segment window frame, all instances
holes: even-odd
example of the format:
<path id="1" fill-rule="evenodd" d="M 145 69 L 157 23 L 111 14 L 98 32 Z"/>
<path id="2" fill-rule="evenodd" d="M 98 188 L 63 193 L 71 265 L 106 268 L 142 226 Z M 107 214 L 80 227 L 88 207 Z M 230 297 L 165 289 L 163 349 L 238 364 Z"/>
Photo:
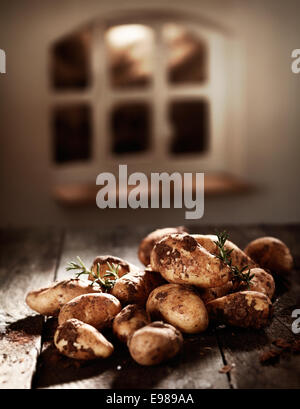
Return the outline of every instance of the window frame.
<path id="1" fill-rule="evenodd" d="M 244 115 L 243 64 L 241 64 L 241 49 L 240 42 L 224 29 L 209 23 L 187 16 L 176 16 L 167 14 L 159 18 L 155 15 L 146 17 L 138 16 L 117 17 L 104 20 L 95 20 L 90 25 L 93 33 L 91 51 L 91 77 L 90 86 L 83 90 L 69 91 L 49 89 L 49 109 L 59 105 L 83 103 L 90 103 L 92 114 L 92 154 L 90 159 L 82 162 L 68 162 L 64 164 L 51 163 L 51 171 L 55 182 L 84 182 L 94 180 L 99 172 L 106 171 L 117 173 L 119 164 L 127 164 L 131 171 L 142 171 L 148 174 L 153 168 L 153 163 L 156 163 L 156 171 L 182 172 L 186 171 L 225 172 L 241 175 L 243 171 L 243 154 L 245 147 L 243 139 Z M 155 50 L 154 59 L 161 63 L 154 66 L 152 85 L 137 89 L 131 88 L 118 90 L 111 88 L 109 82 L 108 63 L 104 38 L 105 31 L 111 27 L 123 24 L 143 24 L 154 29 Z M 190 26 L 206 41 L 208 58 L 207 65 L 208 80 L 198 84 L 168 84 L 166 66 L 166 46 L 162 40 L 162 26 L 167 23 L 176 23 Z M 203 153 L 172 155 L 167 150 L 170 133 L 167 121 L 167 107 L 169 101 L 181 100 L 185 98 L 191 100 L 205 99 L 209 105 L 209 149 Z M 150 132 L 153 138 L 148 151 L 128 154 L 114 154 L 110 148 L 109 111 L 113 105 L 123 101 L 150 101 L 152 117 L 152 128 Z"/>

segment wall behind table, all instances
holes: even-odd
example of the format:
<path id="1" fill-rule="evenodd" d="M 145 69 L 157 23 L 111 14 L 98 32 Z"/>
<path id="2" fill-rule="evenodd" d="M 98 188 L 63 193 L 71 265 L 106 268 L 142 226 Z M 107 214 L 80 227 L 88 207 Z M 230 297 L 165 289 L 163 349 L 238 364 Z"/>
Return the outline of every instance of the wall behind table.
<path id="1" fill-rule="evenodd" d="M 299 160 L 300 142 L 299 134 L 300 124 L 298 109 L 300 102 L 300 77 L 290 72 L 290 56 L 292 48 L 300 48 L 300 27 L 298 21 L 300 6 L 299 1 L 261 0 L 194 1 L 190 0 L 183 1 L 143 0 L 136 1 L 126 0 L 126 10 L 170 8 L 192 12 L 229 28 L 244 42 L 246 62 L 246 154 L 243 175 L 246 179 L 262 188 L 255 194 L 244 196 L 229 196 L 221 198 L 206 198 L 204 223 L 279 222 L 300 222 L 299 200 L 300 196 L 298 177 L 300 170 Z M 104 225 L 131 223 L 153 223 L 158 225 L 183 223 L 184 212 L 180 210 L 142 210 L 138 211 L 110 210 L 104 213 L 96 208 L 65 210 L 55 203 L 51 196 L 51 160 L 49 154 L 47 88 L 48 46 L 59 36 L 98 16 L 105 15 L 120 7 L 124 9 L 124 2 L 118 1 L 80 0 L 2 1 L 0 5 L 0 45 L 7 53 L 7 74 L 0 77 L 0 120 L 1 152 L 0 175 L 1 197 L 0 225 L 84 225 Z"/>

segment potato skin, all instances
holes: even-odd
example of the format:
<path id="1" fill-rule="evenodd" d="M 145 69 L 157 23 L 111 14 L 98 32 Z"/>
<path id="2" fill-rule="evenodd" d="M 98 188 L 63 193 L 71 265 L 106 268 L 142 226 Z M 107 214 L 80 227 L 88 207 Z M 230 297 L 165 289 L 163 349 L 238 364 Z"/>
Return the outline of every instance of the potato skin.
<path id="1" fill-rule="evenodd" d="M 62 306 L 74 298 L 80 295 L 90 293 L 99 293 L 102 291 L 93 289 L 91 282 L 87 280 L 75 279 L 70 279 L 57 282 L 55 282 L 48 287 L 29 292 L 26 297 L 26 302 L 29 307 L 40 314 L 48 316 L 53 316 L 57 315 Z"/>
<path id="2" fill-rule="evenodd" d="M 136 331 L 131 338 L 129 342 L 129 351 L 133 359 L 139 364 L 148 366 L 152 365 L 156 365 L 173 357 L 179 352 L 183 344 L 183 339 L 181 333 L 171 325 L 161 322 L 154 322 Z"/>
<path id="3" fill-rule="evenodd" d="M 94 260 L 91 269 L 94 273 L 97 273 L 97 264 L 99 264 L 99 268 L 101 278 L 102 277 L 106 274 L 109 267 L 108 262 L 111 266 L 112 264 L 119 265 L 118 272 L 118 276 L 121 277 L 130 272 L 135 272 L 140 271 L 138 267 L 130 263 L 125 260 L 115 256 L 108 255 L 105 255 L 101 256 L 97 256 Z M 94 278 L 91 274 L 88 279 L 93 280 Z"/>
<path id="4" fill-rule="evenodd" d="M 223 285 L 219 287 L 198 289 L 201 298 L 205 305 L 206 304 L 210 301 L 228 294 L 233 291 L 233 285 L 232 281 L 229 281 Z"/>
<path id="5" fill-rule="evenodd" d="M 156 242 L 161 240 L 164 237 L 170 234 L 187 232 L 187 229 L 183 226 L 177 226 L 179 227 L 175 227 L 158 229 L 148 234 L 141 242 L 139 246 L 138 253 L 139 260 L 146 266 L 150 264 L 150 255 L 153 248 Z"/>
<path id="6" fill-rule="evenodd" d="M 290 271 L 293 267 L 293 258 L 289 249 L 282 241 L 276 238 L 272 237 L 262 237 L 252 241 L 248 244 L 244 250 L 246 254 L 254 260 L 261 268 L 270 270 L 273 273 L 285 273 Z"/>
<path id="7" fill-rule="evenodd" d="M 167 284 L 157 288 L 150 293 L 146 306 L 146 311 L 148 312 L 152 319 L 160 319 L 174 326 L 182 332 L 191 334 L 205 331 L 208 325 L 209 320 L 207 311 L 205 306 L 199 295 L 194 288 L 185 285 L 175 284 Z"/>
<path id="8" fill-rule="evenodd" d="M 146 269 L 147 270 L 134 273 L 130 273 L 124 276 L 117 280 L 111 292 L 115 297 L 119 299 L 122 305 L 133 304 L 137 304 L 143 306 L 145 305 L 149 295 L 152 290 L 157 287 L 165 283 L 165 280 L 156 272 L 151 271 Z"/>
<path id="9" fill-rule="evenodd" d="M 150 320 L 148 315 L 144 309 L 140 306 L 136 304 L 129 304 L 122 309 L 115 317 L 113 323 L 113 332 L 118 338 L 121 342 L 127 343 L 135 331 L 145 326 L 146 325 L 150 324 Z"/>
<path id="10" fill-rule="evenodd" d="M 257 263 L 250 258 L 247 254 L 231 241 L 227 240 L 224 246 L 226 250 L 232 250 L 230 256 L 232 261 L 232 265 L 241 268 L 247 266 L 250 268 L 258 267 Z M 218 248 L 215 243 L 218 239 L 216 235 L 207 235 L 195 234 L 191 236 L 194 237 L 198 243 L 202 246 L 213 255 L 218 255 Z"/>
<path id="11" fill-rule="evenodd" d="M 273 311 L 272 304 L 269 298 L 264 294 L 252 291 L 243 291 L 230 294 L 220 298 L 211 301 L 206 304 L 209 316 L 209 318 L 219 323 L 246 328 L 254 328 L 258 329 L 266 326 L 268 323 Z"/>
<path id="12" fill-rule="evenodd" d="M 121 305 L 118 299 L 116 299 L 113 295 L 105 293 L 101 293 L 97 294 L 84 294 L 73 299 L 63 306 L 58 316 L 58 321 L 59 325 L 71 318 L 75 318 L 96 328 L 99 330 L 106 327 L 110 327 L 114 318 L 121 310 Z"/>
<path id="13" fill-rule="evenodd" d="M 166 280 L 172 283 L 184 284 L 188 284 L 203 288 L 209 288 L 221 286 L 229 281 L 231 273 L 230 268 L 200 245 L 191 235 L 185 234 L 173 234 L 164 238 L 156 243 L 151 253 L 151 266 L 154 271 L 158 271 Z"/>
<path id="14" fill-rule="evenodd" d="M 76 319 L 69 319 L 58 327 L 54 335 L 54 343 L 57 349 L 64 355 L 68 357 L 83 360 L 89 360 L 99 358 L 106 358 L 110 356 L 114 349 L 113 345 L 99 332 L 93 327 Z"/>
<path id="15" fill-rule="evenodd" d="M 247 290 L 250 291 L 254 291 L 262 293 L 269 297 L 270 301 L 273 297 L 275 292 L 275 283 L 273 278 L 271 274 L 268 273 L 264 270 L 260 268 L 253 268 L 251 269 L 250 270 L 250 274 L 254 274 L 254 277 L 251 279 L 250 284 L 250 288 L 246 288 L 248 287 L 244 284 L 239 285 L 239 291 Z"/>

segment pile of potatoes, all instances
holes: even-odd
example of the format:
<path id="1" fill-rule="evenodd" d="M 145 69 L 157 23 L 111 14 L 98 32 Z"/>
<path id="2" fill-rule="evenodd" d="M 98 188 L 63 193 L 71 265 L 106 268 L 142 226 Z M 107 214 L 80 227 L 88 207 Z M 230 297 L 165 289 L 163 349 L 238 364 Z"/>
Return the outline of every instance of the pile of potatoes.
<path id="1" fill-rule="evenodd" d="M 292 269 L 293 259 L 289 250 L 283 242 L 273 237 L 263 237 L 249 243 L 243 251 L 233 243 L 227 240 L 224 247 L 230 251 L 232 264 L 240 268 L 247 265 L 253 275 L 249 289 L 233 280 L 231 269 L 218 258 L 217 237 L 212 235 L 189 234 L 184 227 L 176 227 L 156 230 L 143 239 L 139 245 L 138 254 L 140 261 L 146 266 L 142 269 L 126 261 L 114 256 L 99 256 L 94 260 L 91 270 L 95 271 L 98 265 L 102 278 L 112 262 L 119 265 L 119 276 L 110 292 L 103 292 L 94 286 L 91 275 L 86 280 L 78 279 L 71 279 L 53 283 L 51 286 L 30 292 L 26 298 L 26 302 L 31 309 L 46 316 L 58 316 L 58 325 L 54 337 L 54 344 L 62 354 L 71 358 L 86 360 L 109 357 L 114 352 L 114 347 L 101 332 L 104 328 L 111 328 L 115 337 L 121 342 L 126 344 L 133 359 L 141 365 L 155 365 L 173 357 L 179 352 L 183 344 L 183 334 L 197 334 L 205 331 L 210 322 L 248 328 L 261 328 L 267 325 L 272 315 L 272 300 L 275 291 L 274 274 L 284 274 Z"/>

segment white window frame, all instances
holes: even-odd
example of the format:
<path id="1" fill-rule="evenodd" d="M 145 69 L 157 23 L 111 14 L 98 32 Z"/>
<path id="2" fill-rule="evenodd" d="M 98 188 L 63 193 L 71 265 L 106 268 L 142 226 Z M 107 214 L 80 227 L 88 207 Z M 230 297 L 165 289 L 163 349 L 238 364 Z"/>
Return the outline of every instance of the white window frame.
<path id="1" fill-rule="evenodd" d="M 127 164 L 130 171 L 142 171 L 146 173 L 153 171 L 183 172 L 187 171 L 231 173 L 238 176 L 243 174 L 245 145 L 244 140 L 244 68 L 240 42 L 225 30 L 211 24 L 187 17 L 166 16 L 161 19 L 135 16 L 123 18 L 115 18 L 107 20 L 95 20 L 91 25 L 93 36 L 91 51 L 91 86 L 81 91 L 65 91 L 49 89 L 49 112 L 56 106 L 85 102 L 90 105 L 92 113 L 92 136 L 91 159 L 79 162 L 68 162 L 61 164 L 50 163 L 54 183 L 93 182 L 99 173 L 105 171 L 117 173 L 119 164 Z M 153 59 L 161 63 L 154 65 L 153 79 L 150 85 L 136 89 L 114 89 L 110 86 L 104 36 L 106 30 L 110 27 L 123 24 L 143 24 L 153 28 L 156 54 Z M 177 23 L 186 25 L 194 30 L 206 41 L 208 57 L 207 81 L 197 84 L 167 84 L 166 57 L 167 51 L 162 40 L 162 28 L 165 23 Z M 167 111 L 168 101 L 184 100 L 204 98 L 209 103 L 209 149 L 203 153 L 172 155 L 167 152 L 171 132 L 167 119 Z M 123 101 L 143 101 L 152 104 L 151 150 L 144 152 L 116 155 L 111 151 L 109 141 L 111 137 L 109 126 L 109 111 L 114 104 Z"/>

